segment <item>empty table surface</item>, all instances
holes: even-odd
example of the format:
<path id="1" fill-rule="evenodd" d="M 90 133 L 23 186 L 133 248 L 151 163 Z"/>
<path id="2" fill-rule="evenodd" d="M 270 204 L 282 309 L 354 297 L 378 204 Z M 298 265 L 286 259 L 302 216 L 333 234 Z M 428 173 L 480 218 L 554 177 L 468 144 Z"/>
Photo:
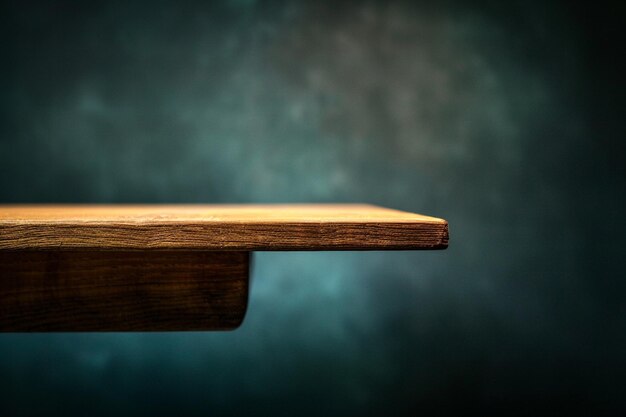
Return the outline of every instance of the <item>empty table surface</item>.
<path id="1" fill-rule="evenodd" d="M 444 249 L 448 243 L 448 223 L 442 219 L 364 204 L 289 204 L 243 205 L 0 205 L 0 249 L 10 250 L 29 249 L 80 249 L 97 250 L 130 249 L 245 250 L 386 250 L 409 249 Z"/>

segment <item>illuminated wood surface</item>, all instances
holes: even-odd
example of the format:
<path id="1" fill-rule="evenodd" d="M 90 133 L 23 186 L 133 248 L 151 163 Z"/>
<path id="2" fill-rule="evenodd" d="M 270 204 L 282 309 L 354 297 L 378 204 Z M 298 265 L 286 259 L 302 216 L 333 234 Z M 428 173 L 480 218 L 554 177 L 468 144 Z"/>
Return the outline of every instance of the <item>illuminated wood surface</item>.
<path id="1" fill-rule="evenodd" d="M 114 249 L 178 249 L 227 250 L 328 250 L 443 249 L 448 243 L 448 223 L 441 219 L 368 205 L 354 204 L 328 205 L 220 205 L 158 206 L 0 206 L 0 249 L 54 249 L 73 248 L 107 250 Z"/>

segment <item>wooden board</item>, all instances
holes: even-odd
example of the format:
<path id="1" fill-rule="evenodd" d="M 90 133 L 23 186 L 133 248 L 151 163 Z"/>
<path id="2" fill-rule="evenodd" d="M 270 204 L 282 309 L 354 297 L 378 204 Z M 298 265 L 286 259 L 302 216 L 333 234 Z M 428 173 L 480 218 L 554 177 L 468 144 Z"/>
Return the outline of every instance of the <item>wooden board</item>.
<path id="1" fill-rule="evenodd" d="M 53 205 L 0 205 L 0 250 L 43 249 L 120 250 L 137 249 L 239 251 L 264 250 L 361 250 L 442 249 L 448 246 L 448 223 L 441 219 L 363 204 L 327 205 L 293 205 L 145 205 L 141 206 Z"/>
<path id="2" fill-rule="evenodd" d="M 0 331 L 125 331 L 222 330 L 236 328 L 242 321 L 247 308 L 249 256 L 248 252 L 160 251 L 112 251 L 102 252 L 74 251 L 0 251 Z"/>

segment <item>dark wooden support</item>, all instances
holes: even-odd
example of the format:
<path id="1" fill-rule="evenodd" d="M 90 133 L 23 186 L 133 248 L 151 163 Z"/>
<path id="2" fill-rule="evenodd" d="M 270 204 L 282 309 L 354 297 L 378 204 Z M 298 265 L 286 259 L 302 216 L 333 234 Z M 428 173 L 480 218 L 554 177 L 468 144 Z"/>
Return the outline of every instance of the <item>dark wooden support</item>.
<path id="1" fill-rule="evenodd" d="M 160 331 L 183 330 L 224 330 L 238 328 L 244 317 L 248 301 L 249 251 L 161 251 L 157 250 L 117 251 L 95 251 L 75 250 L 45 251 L 19 250 L 15 251 L 0 251 L 0 331 Z"/>

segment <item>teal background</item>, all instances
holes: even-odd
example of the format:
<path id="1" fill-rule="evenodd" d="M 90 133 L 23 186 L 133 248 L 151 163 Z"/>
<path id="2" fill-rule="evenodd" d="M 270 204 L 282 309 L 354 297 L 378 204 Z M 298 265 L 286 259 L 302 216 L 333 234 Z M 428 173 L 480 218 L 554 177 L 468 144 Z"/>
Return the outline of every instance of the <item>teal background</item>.
<path id="1" fill-rule="evenodd" d="M 621 415 L 626 411 L 626 329 L 622 251 L 624 247 L 624 189 L 623 68 L 619 66 L 618 19 L 624 6 L 548 1 L 341 2 L 240 0 L 208 2 L 44 1 L 3 2 L 0 23 L 2 62 L 0 69 L 0 202 L 149 203 L 366 202 L 443 217 L 450 222 L 451 246 L 444 252 L 375 252 L 257 253 L 250 302 L 246 323 L 234 332 L 146 334 L 0 334 L 0 416 L 55 415 L 394 415 L 487 413 Z"/>

